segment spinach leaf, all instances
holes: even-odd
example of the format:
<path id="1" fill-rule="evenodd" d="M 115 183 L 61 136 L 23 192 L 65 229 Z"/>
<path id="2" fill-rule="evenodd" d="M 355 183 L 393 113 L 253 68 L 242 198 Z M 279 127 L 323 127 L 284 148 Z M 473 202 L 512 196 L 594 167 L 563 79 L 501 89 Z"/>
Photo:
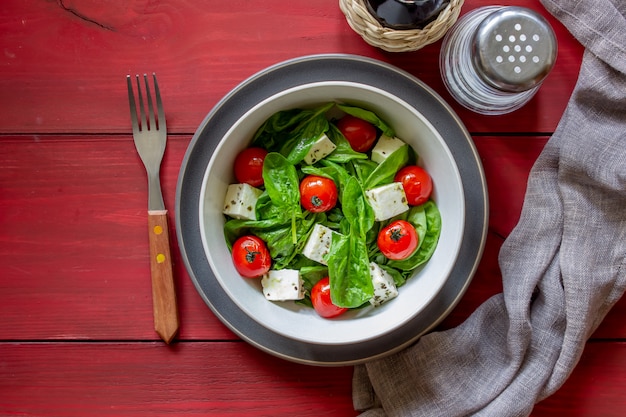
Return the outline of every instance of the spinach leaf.
<path id="1" fill-rule="evenodd" d="M 375 168 L 364 182 L 364 188 L 368 190 L 374 188 L 379 185 L 387 184 L 393 182 L 394 177 L 400 168 L 407 164 L 409 160 L 409 146 L 405 144 L 394 152 Z"/>
<path id="2" fill-rule="evenodd" d="M 268 229 L 260 229 L 252 228 L 251 231 L 260 238 L 265 241 L 267 245 L 273 260 L 272 269 L 282 269 L 286 268 L 292 264 L 296 256 L 301 253 L 307 239 L 316 223 L 323 223 L 327 217 L 324 213 L 307 213 L 306 217 L 297 219 L 295 225 L 295 231 L 296 239 L 293 238 L 293 229 L 287 225 L 283 225 Z"/>
<path id="3" fill-rule="evenodd" d="M 309 114 L 299 109 L 280 111 L 268 118 L 264 123 L 256 132 L 252 140 L 252 146 L 262 147 L 269 152 L 279 152 L 292 135 L 291 130 L 297 126 L 303 120 L 310 116 Z"/>
<path id="4" fill-rule="evenodd" d="M 345 218 L 341 209 L 336 207 L 327 212 L 327 219 L 325 223 L 326 226 L 334 230 L 339 230 L 341 221 Z"/>
<path id="5" fill-rule="evenodd" d="M 401 272 L 396 269 L 383 264 L 379 264 L 380 267 L 391 275 L 393 279 L 396 286 L 396 287 L 400 287 L 401 286 L 406 282 L 406 278 L 405 277 Z"/>
<path id="6" fill-rule="evenodd" d="M 290 211 L 299 211 L 300 207 L 299 180 L 296 168 L 284 157 L 278 153 L 273 152 L 267 154 L 264 161 L 262 173 L 267 194 L 273 204 L 283 209 Z"/>
<path id="7" fill-rule="evenodd" d="M 300 274 L 303 280 L 304 286 L 309 292 L 315 284 L 321 279 L 328 276 L 328 268 L 323 265 L 318 264 L 316 265 L 307 265 L 298 267 Z"/>
<path id="8" fill-rule="evenodd" d="M 302 161 L 309 151 L 311 147 L 329 128 L 329 123 L 326 117 L 326 112 L 335 105 L 331 102 L 312 110 L 302 110 L 308 116 L 303 118 L 293 130 L 293 136 L 286 146 L 281 149 L 281 153 L 286 156 L 290 162 L 295 165 Z"/>
<path id="9" fill-rule="evenodd" d="M 426 234 L 428 230 L 428 222 L 426 212 L 426 208 L 429 205 L 423 204 L 422 205 L 411 207 L 409 211 L 406 220 L 414 226 L 418 236 L 418 246 L 415 250 L 419 250 L 425 239 Z"/>
<path id="10" fill-rule="evenodd" d="M 297 240 L 296 225 L 296 218 L 301 216 L 302 212 L 300 204 L 299 179 L 296 168 L 284 157 L 280 153 L 272 152 L 266 155 L 263 166 L 263 174 L 264 184 L 269 197 L 274 205 L 283 212 L 284 220 L 291 219 L 292 240 L 295 244 Z"/>
<path id="11" fill-rule="evenodd" d="M 352 160 L 351 164 L 354 174 L 361 184 L 365 184 L 367 180 L 379 165 L 377 163 L 368 159 L 366 160 Z"/>
<path id="12" fill-rule="evenodd" d="M 403 260 L 387 262 L 387 265 L 402 271 L 409 272 L 428 261 L 436 248 L 441 231 L 441 218 L 439 210 L 433 201 L 430 200 L 422 205 L 425 214 L 427 226 L 426 231 L 418 250 L 409 257 Z"/>
<path id="13" fill-rule="evenodd" d="M 272 259 L 272 265 L 273 269 L 282 269 L 292 258 L 294 254 L 295 245 L 292 238 L 292 230 L 290 226 L 281 225 L 270 229 L 252 228 L 251 232 L 266 243 Z"/>
<path id="14" fill-rule="evenodd" d="M 271 219 L 259 220 L 231 219 L 226 222 L 224 226 L 224 235 L 229 249 L 232 249 L 232 245 L 238 237 L 240 237 L 248 233 L 258 233 L 264 230 L 270 230 L 284 226 L 284 220 L 281 218 L 269 218 Z"/>
<path id="15" fill-rule="evenodd" d="M 366 234 L 374 224 L 374 215 L 371 207 L 367 204 L 363 190 L 356 178 L 350 176 L 344 187 L 342 207 L 345 219 L 349 226 L 349 232 L 333 237 L 330 250 L 327 256 L 331 290 L 331 298 L 333 303 L 341 307 L 353 308 L 361 305 L 373 297 L 373 286 L 369 269 L 369 261 Z"/>
<path id="16" fill-rule="evenodd" d="M 390 137 L 394 137 L 395 133 L 393 129 L 388 125 L 373 112 L 363 109 L 359 107 L 351 106 L 347 105 L 337 104 L 337 107 L 346 113 L 351 115 L 362 119 L 367 121 L 375 126 L 379 129 L 386 135 Z"/>
<path id="17" fill-rule="evenodd" d="M 309 213 L 305 216 L 295 220 L 295 228 L 290 224 L 285 222 L 282 216 L 259 220 L 232 219 L 226 222 L 224 226 L 224 233 L 229 249 L 232 249 L 232 245 L 237 238 L 248 233 L 254 234 L 266 242 L 268 249 L 273 260 L 272 269 L 282 269 L 287 267 L 302 250 L 313 228 L 316 223 L 326 223 L 326 213 Z M 294 231 L 296 236 L 295 241 L 293 235 Z"/>
<path id="18" fill-rule="evenodd" d="M 281 111 L 276 113 L 267 119 L 260 128 L 256 131 L 252 141 L 252 146 L 258 146 L 263 148 L 270 152 L 278 152 L 285 156 L 289 156 L 293 152 L 295 153 L 289 159 L 294 161 L 294 164 L 298 162 L 297 155 L 304 152 L 301 159 L 305 156 L 312 143 L 324 132 L 328 129 L 328 122 L 324 114 L 335 105 L 332 103 L 328 103 L 314 109 L 296 109 Z"/>
<path id="19" fill-rule="evenodd" d="M 273 218 L 282 219 L 284 218 L 284 211 L 279 207 L 273 204 L 272 200 L 271 200 L 266 190 L 261 195 L 257 201 L 255 212 L 256 210 L 257 219 L 264 220 Z"/>
<path id="20" fill-rule="evenodd" d="M 294 145 L 289 152 L 287 159 L 294 165 L 299 163 L 305 158 L 312 146 L 329 128 L 329 123 L 324 114 L 319 114 L 307 122 L 294 136 Z"/>
<path id="21" fill-rule="evenodd" d="M 344 186 L 342 206 L 344 215 L 347 218 L 355 232 L 364 237 L 369 230 L 373 227 L 375 220 L 373 210 L 367 201 L 362 187 L 355 177 L 350 177 Z"/>
<path id="22" fill-rule="evenodd" d="M 344 189 L 347 182 L 351 177 L 351 174 L 345 169 L 344 165 L 338 164 L 331 161 L 325 158 L 319 161 L 322 166 L 323 166 L 322 170 L 327 176 L 331 177 L 337 186 L 339 193 L 338 197 L 340 202 L 342 202 Z"/>
<path id="23" fill-rule="evenodd" d="M 347 235 L 334 234 L 327 258 L 331 290 L 331 299 L 334 304 L 341 307 L 350 308 L 359 307 L 373 297 L 373 287 L 369 271 L 369 261 L 367 257 L 365 243 L 357 234 L 351 233 Z"/>
<path id="24" fill-rule="evenodd" d="M 306 175 L 313 175 L 325 177 L 334 180 L 336 172 L 334 167 L 322 167 L 315 165 L 301 165 L 301 172 Z"/>
<path id="25" fill-rule="evenodd" d="M 355 159 L 362 160 L 367 160 L 368 158 L 367 154 L 355 151 L 354 151 L 349 143 L 335 125 L 331 123 L 328 130 L 327 135 L 332 142 L 336 145 L 336 149 L 329 155 L 325 159 L 333 162 L 342 164 Z"/>

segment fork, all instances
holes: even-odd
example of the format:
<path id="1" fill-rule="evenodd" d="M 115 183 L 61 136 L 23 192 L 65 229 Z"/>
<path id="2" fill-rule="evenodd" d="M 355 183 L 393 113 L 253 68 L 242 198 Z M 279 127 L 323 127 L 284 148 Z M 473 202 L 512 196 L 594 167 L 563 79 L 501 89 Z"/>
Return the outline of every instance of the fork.
<path id="1" fill-rule="evenodd" d="M 157 81 L 156 74 L 152 73 L 157 113 L 156 118 L 147 74 L 143 74 L 147 105 L 147 117 L 139 74 L 135 76 L 139 106 L 139 120 L 131 76 L 127 74 L 127 83 L 134 142 L 135 146 L 147 172 L 149 193 L 148 202 L 148 218 L 154 325 L 155 330 L 162 340 L 169 344 L 179 330 L 179 320 L 173 275 L 167 213 L 162 195 L 160 183 L 160 167 L 167 141 L 166 122 Z"/>

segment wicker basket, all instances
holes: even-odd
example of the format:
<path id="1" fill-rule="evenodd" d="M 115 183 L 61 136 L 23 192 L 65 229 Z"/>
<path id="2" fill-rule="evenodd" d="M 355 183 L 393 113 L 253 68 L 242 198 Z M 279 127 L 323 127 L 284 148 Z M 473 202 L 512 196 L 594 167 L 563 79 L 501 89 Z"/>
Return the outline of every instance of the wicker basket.
<path id="1" fill-rule="evenodd" d="M 369 12 L 364 0 L 339 0 L 340 8 L 345 15 L 350 27 L 361 36 L 369 44 L 389 52 L 404 52 L 417 50 L 442 38 L 450 27 L 455 23 L 460 13 L 464 0 L 451 0 L 447 7 L 439 13 L 437 18 L 422 29 L 395 30 L 384 26 Z"/>

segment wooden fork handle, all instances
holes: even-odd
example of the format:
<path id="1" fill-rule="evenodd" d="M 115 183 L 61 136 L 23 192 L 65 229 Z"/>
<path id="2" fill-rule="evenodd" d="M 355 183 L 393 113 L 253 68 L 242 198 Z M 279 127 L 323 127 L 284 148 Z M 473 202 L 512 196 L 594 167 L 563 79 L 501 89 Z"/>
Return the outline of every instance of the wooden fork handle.
<path id="1" fill-rule="evenodd" d="M 167 210 L 149 210 L 148 215 L 151 275 L 152 279 L 153 313 L 155 330 L 164 341 L 169 344 L 179 330 L 179 319 L 173 273 L 167 214 Z"/>

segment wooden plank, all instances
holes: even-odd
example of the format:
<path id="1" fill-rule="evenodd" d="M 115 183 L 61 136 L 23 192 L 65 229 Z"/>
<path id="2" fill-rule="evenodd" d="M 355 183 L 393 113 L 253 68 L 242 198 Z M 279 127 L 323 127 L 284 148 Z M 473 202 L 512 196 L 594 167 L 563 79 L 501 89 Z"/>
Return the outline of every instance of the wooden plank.
<path id="1" fill-rule="evenodd" d="M 44 343 L 24 344 L 0 343 L 0 415 L 75 416 L 154 416 L 187 414 L 253 416 L 263 415 L 282 416 L 354 416 L 351 399 L 352 367 L 328 368 L 312 367 L 290 363 L 267 355 L 244 343 L 238 342 L 205 343 L 197 342 L 176 343 L 170 346 L 158 343 Z M 626 372 L 626 343 L 589 343 L 579 364 L 563 387 L 555 394 L 537 405 L 532 417 L 563 416 L 574 417 L 595 416 L 622 417 L 626 402 L 623 392 L 626 388 L 623 376 Z"/>
<path id="2" fill-rule="evenodd" d="M 153 330 L 146 214 L 147 186 L 142 166 L 129 135 L 96 136 L 0 136 L 0 259 L 4 266 L 0 281 L 0 333 L 5 340 L 76 339 L 119 340 L 152 340 L 157 337 Z M 499 248 L 519 217 L 528 172 L 547 137 L 476 137 L 475 141 L 484 165 L 490 192 L 490 232 L 484 256 L 470 288 L 459 305 L 441 326 L 448 327 L 458 324 L 488 297 L 501 291 L 501 280 L 497 260 Z M 171 230 L 175 251 L 175 274 L 181 312 L 181 340 L 208 340 L 237 339 L 213 315 L 197 293 L 186 272 L 177 248 L 172 217 Z M 169 141 L 162 169 L 163 197 L 173 216 L 177 176 L 190 137 L 173 135 Z M 621 300 L 598 330 L 598 337 L 626 338 L 626 323 L 619 318 L 626 311 L 626 300 Z"/>
<path id="3" fill-rule="evenodd" d="M 152 320 L 152 303 L 147 225 L 147 184 L 146 175 L 130 136 L 92 137 L 32 137 L 6 138 L 0 142 L 0 225 L 0 258 L 5 266 L 0 278 L 0 316 L 0 335 L 6 339 L 152 339 L 156 337 Z M 213 339 L 231 339 L 235 337 L 212 314 L 197 294 L 186 272 L 178 250 L 174 228 L 174 203 L 178 170 L 190 137 L 170 136 L 161 174 L 164 198 L 170 211 L 170 233 L 174 246 L 174 272 L 182 314 L 180 338 L 195 337 Z"/>
<path id="4" fill-rule="evenodd" d="M 622 342 L 617 343 L 595 342 L 588 343 L 580 361 L 570 377 L 556 394 L 541 402 L 536 407 L 531 417 L 552 417 L 556 416 L 579 417 L 599 416 L 608 417 L 622 417 L 626 408 L 626 398 L 623 394 L 626 390 L 626 367 L 626 343 Z"/>
<path id="5" fill-rule="evenodd" d="M 0 133 L 72 132 L 76 133 L 131 132 L 124 77 L 129 73 L 157 72 L 170 132 L 192 133 L 215 104 L 235 86 L 254 73 L 279 62 L 300 56 L 321 53 L 345 53 L 367 56 L 391 63 L 421 79 L 444 97 L 455 108 L 471 132 L 550 132 L 555 129 L 577 77 L 582 48 L 560 24 L 550 16 L 537 0 L 514 0 L 506 3 L 534 8 L 547 16 L 554 27 L 559 41 L 559 57 L 555 68 L 536 98 L 523 109 L 512 114 L 498 117 L 480 116 L 461 108 L 446 92 L 439 74 L 438 59 L 441 41 L 412 53 L 387 53 L 366 44 L 348 25 L 335 0 L 292 1 L 287 8 L 282 0 L 269 0 L 253 7 L 242 1 L 225 2 L 217 6 L 189 0 L 129 3 L 125 0 L 96 1 L 28 2 L 17 0 L 5 0 L 0 3 L 0 43 L 3 47 L 0 64 Z M 493 3 L 486 0 L 476 0 L 463 6 L 463 12 Z"/>
<path id="6" fill-rule="evenodd" d="M 187 415 L 286 416 L 355 415 L 350 398 L 352 368 L 322 368 L 295 364 L 269 356 L 242 342 L 220 343 L 176 343 L 170 346 L 159 343 L 111 344 L 76 343 L 44 344 L 0 344 L 0 415 L 72 416 L 144 416 Z"/>

